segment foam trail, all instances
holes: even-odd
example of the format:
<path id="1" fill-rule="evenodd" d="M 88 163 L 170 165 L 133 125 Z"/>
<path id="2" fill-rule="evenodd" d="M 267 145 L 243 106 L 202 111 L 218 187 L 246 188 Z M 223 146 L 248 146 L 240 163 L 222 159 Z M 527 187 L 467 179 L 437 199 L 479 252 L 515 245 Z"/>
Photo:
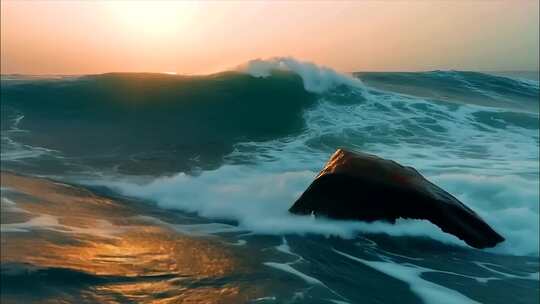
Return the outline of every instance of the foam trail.
<path id="1" fill-rule="evenodd" d="M 424 279 L 420 275 L 427 271 L 423 268 L 415 267 L 414 265 L 406 266 L 400 264 L 377 261 L 370 261 L 358 258 L 334 249 L 334 252 L 350 259 L 361 263 L 376 270 L 409 284 L 410 289 L 426 303 L 449 304 L 464 304 L 468 303 L 473 304 L 479 304 L 479 302 L 473 300 L 456 291 L 431 282 Z"/>
<path id="2" fill-rule="evenodd" d="M 340 73 L 328 67 L 320 66 L 310 62 L 300 61 L 291 57 L 276 57 L 266 60 L 258 59 L 252 60 L 238 68 L 239 70 L 247 73 L 255 77 L 266 77 L 270 76 L 272 72 L 277 70 L 294 72 L 302 78 L 305 89 L 310 92 L 317 93 L 323 93 L 342 85 L 348 86 L 352 88 L 362 89 L 363 85 L 360 80 L 349 75 Z"/>
<path id="3" fill-rule="evenodd" d="M 500 276 L 499 278 L 494 278 L 497 279 L 509 278 L 514 279 L 522 279 L 540 281 L 540 273 L 538 272 L 533 273 L 529 273 L 525 275 L 517 275 L 504 272 L 496 270 L 493 266 L 498 267 L 502 267 L 501 266 L 489 263 L 477 262 L 472 262 L 475 264 L 482 268 L 483 268 L 491 272 Z"/>
<path id="4" fill-rule="evenodd" d="M 304 280 L 308 284 L 321 286 L 329 291 L 333 294 L 341 298 L 342 299 L 347 300 L 347 299 L 329 287 L 321 281 L 313 277 L 299 271 L 290 266 L 304 259 L 302 257 L 291 252 L 289 249 L 285 239 L 283 239 L 283 244 L 276 247 L 279 251 L 282 251 L 282 246 L 286 246 L 285 253 L 293 255 L 299 257 L 296 261 L 285 263 L 267 262 L 263 264 L 265 265 L 289 273 Z"/>
<path id="5" fill-rule="evenodd" d="M 380 222 L 372 223 L 353 221 L 342 221 L 293 215 L 287 211 L 290 206 L 311 181 L 316 172 L 308 171 L 270 172 L 247 166 L 231 166 L 227 165 L 213 171 L 206 171 L 195 177 L 181 173 L 171 177 L 164 177 L 142 184 L 127 180 L 121 181 L 109 179 L 83 182 L 92 185 L 105 185 L 125 195 L 156 201 L 160 207 L 193 212 L 208 218 L 232 220 L 238 222 L 238 229 L 252 231 L 258 234 L 276 235 L 293 234 L 319 234 L 327 236 L 339 236 L 345 238 L 353 238 L 359 233 L 382 233 L 398 236 L 427 236 L 448 244 L 463 245 L 456 237 L 445 233 L 427 221 L 407 220 L 399 220 L 395 225 Z"/>
<path id="6" fill-rule="evenodd" d="M 281 172 L 271 168 L 231 165 L 226 165 L 216 170 L 203 172 L 195 177 L 181 173 L 171 177 L 164 177 L 142 184 L 127 179 L 123 180 L 105 179 L 84 182 L 88 184 L 106 185 L 123 194 L 157 202 L 162 207 L 196 213 L 207 218 L 231 220 L 238 222 L 238 230 L 249 231 L 259 234 L 279 235 L 294 234 L 317 234 L 347 238 L 353 238 L 359 233 L 382 233 L 394 236 L 425 236 L 452 245 L 464 246 L 464 243 L 452 235 L 444 233 L 436 226 L 426 221 L 412 220 L 398 220 L 395 225 L 381 222 L 370 223 L 351 221 L 341 221 L 292 215 L 287 211 L 290 206 L 310 183 L 317 171 L 291 171 Z M 430 178 L 468 204 L 507 238 L 505 242 L 490 251 L 518 255 L 538 255 L 538 207 L 537 203 L 538 191 L 537 182 L 514 176 L 496 177 L 453 174 L 455 175 L 435 175 Z"/>
<path id="7" fill-rule="evenodd" d="M 54 155 L 58 154 L 58 151 L 42 147 L 38 147 L 22 144 L 10 138 L 11 134 L 22 133 L 26 133 L 30 131 L 22 129 L 19 126 L 25 115 L 19 114 L 13 118 L 9 129 L 1 131 L 1 144 L 2 148 L 0 154 L 1 158 L 3 162 L 18 161 L 31 158 L 36 158 L 47 155 Z"/>
<path id="8" fill-rule="evenodd" d="M 540 231 L 538 224 L 540 220 L 538 207 L 539 187 L 538 181 L 532 180 L 517 176 L 506 176 L 500 177 L 459 174 L 446 174 L 433 177 L 433 180 L 455 195 L 461 200 L 466 202 L 488 222 L 499 232 L 506 237 L 506 241 L 489 251 L 517 255 L 522 254 L 538 256 L 540 243 L 539 237 Z"/>
<path id="9" fill-rule="evenodd" d="M 84 228 L 65 225 L 61 224 L 58 218 L 54 216 L 43 214 L 32 218 L 26 222 L 6 224 L 0 224 L 0 231 L 4 233 L 8 232 L 13 233 L 27 233 L 36 230 L 43 230 L 43 229 L 65 233 L 89 234 L 107 238 L 117 238 L 116 235 L 124 231 L 124 228 L 116 226 L 105 220 L 96 220 L 95 227 L 89 228 Z"/>
<path id="10" fill-rule="evenodd" d="M 289 273 L 300 278 L 306 282 L 306 283 L 314 285 L 318 285 L 327 288 L 326 285 L 319 280 L 317 279 L 300 272 L 289 265 L 289 264 L 285 263 L 265 262 L 264 265 Z"/>

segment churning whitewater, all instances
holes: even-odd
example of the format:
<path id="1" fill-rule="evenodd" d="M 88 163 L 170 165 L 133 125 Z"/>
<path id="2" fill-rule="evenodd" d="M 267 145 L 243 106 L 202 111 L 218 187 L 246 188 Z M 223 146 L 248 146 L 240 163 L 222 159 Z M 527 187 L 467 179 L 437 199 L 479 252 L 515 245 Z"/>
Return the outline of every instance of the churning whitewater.
<path id="1" fill-rule="evenodd" d="M 251 61 L 229 71 L 205 76 L 182 76 L 158 74 L 109 74 L 51 78 L 8 76 L 2 78 L 2 170 L 43 177 L 93 189 L 116 197 L 143 201 L 190 218 L 204 219 L 204 224 L 170 223 L 181 233 L 217 236 L 238 247 L 253 246 L 277 252 L 261 265 L 296 278 L 301 282 L 286 298 L 292 303 L 324 298 L 330 303 L 356 303 L 364 298 L 354 293 L 354 283 L 341 287 L 332 286 L 332 271 L 325 272 L 320 263 L 339 269 L 346 263 L 360 268 L 359 273 L 377 271 L 377 281 L 384 282 L 383 274 L 409 286 L 411 294 L 429 304 L 445 296 L 448 303 L 491 302 L 488 283 L 513 279 L 538 284 L 537 259 L 539 252 L 539 81 L 476 72 L 446 71 L 399 73 L 365 73 L 345 74 L 311 63 L 284 57 Z M 340 147 L 379 155 L 413 167 L 469 206 L 505 237 L 506 241 L 492 249 L 481 251 L 468 248 L 459 240 L 426 221 L 400 220 L 395 224 L 340 221 L 288 214 L 288 209 L 310 183 L 332 153 Z M 435 252 L 453 251 L 449 255 L 462 263 L 462 269 L 452 270 L 451 265 L 440 265 Z M 439 248 L 424 255 L 404 245 L 417 243 L 424 248 Z M 475 281 L 476 288 L 459 287 L 451 278 Z M 281 298 L 270 293 L 259 301 L 265 303 Z M 523 262 L 506 262 L 507 255 L 523 258 Z M 317 254 L 327 255 L 329 260 L 315 262 Z M 277 239 L 279 243 L 266 244 L 265 237 Z M 317 244 L 311 238 L 327 240 Z"/>

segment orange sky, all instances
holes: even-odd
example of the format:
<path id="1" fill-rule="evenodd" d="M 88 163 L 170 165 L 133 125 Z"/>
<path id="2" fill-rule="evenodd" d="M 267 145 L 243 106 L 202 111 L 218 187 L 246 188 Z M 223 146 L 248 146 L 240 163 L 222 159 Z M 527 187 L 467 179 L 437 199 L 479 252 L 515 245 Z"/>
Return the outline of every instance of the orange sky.
<path id="1" fill-rule="evenodd" d="M 238 65 L 251 59 L 278 56 L 290 56 L 333 67 L 341 71 L 462 69 L 473 70 L 533 70 L 539 67 L 539 1 L 422 1 L 284 2 L 223 2 L 125 1 L 31 1 L 1 0 L 1 72 L 33 74 L 79 74 L 115 71 L 175 72 L 188 74 L 214 72 Z"/>

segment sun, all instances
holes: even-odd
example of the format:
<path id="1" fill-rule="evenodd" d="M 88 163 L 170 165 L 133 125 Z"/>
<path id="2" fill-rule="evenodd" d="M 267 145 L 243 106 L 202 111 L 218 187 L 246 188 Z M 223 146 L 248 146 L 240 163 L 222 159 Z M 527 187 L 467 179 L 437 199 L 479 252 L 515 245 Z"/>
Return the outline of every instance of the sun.
<path id="1" fill-rule="evenodd" d="M 104 7 L 116 24 L 126 30 L 132 30 L 141 35 L 162 36 L 174 34 L 184 30 L 188 25 L 192 23 L 199 8 L 199 2 L 183 1 L 103 1 Z"/>

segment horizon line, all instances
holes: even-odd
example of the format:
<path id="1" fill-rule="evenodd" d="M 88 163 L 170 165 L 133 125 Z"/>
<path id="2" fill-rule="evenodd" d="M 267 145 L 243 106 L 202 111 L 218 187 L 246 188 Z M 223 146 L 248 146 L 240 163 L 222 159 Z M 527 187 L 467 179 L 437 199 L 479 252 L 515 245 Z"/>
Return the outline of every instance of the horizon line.
<path id="1" fill-rule="evenodd" d="M 217 74 L 225 72 L 235 72 L 234 68 L 229 70 L 226 70 L 208 73 L 200 73 L 202 74 L 192 73 L 193 74 L 170 71 L 156 72 L 158 71 L 112 71 L 89 73 L 24 73 L 18 72 L 0 73 L 0 76 L 12 76 L 16 75 L 33 76 L 79 76 L 92 75 L 115 74 L 160 74 L 174 76 L 204 76 Z M 362 70 L 347 72 L 337 71 L 337 72 L 346 74 L 363 73 L 420 73 L 424 72 L 447 71 L 472 72 L 489 73 L 512 73 L 516 72 L 535 73 L 540 73 L 540 67 L 539 69 L 527 70 L 508 70 L 510 69 L 498 70 L 492 69 L 488 70 L 462 69 L 447 69 L 413 70 Z"/>

